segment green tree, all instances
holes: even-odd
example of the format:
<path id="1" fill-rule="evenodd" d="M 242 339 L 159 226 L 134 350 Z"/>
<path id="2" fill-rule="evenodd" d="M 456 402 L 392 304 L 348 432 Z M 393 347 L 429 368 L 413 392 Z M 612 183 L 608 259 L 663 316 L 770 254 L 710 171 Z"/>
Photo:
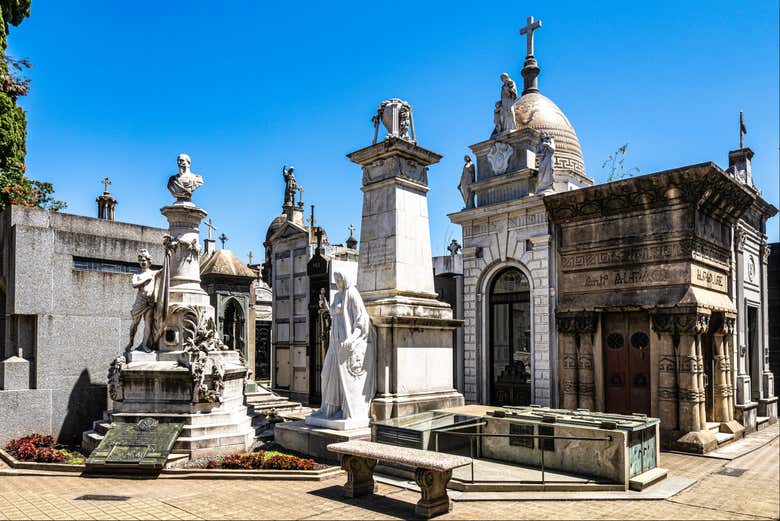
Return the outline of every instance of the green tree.
<path id="1" fill-rule="evenodd" d="M 611 182 L 640 174 L 640 169 L 637 167 L 625 168 L 625 159 L 627 154 L 628 142 L 620 147 L 605 160 L 602 165 L 602 169 L 607 171 L 608 173 L 606 181 Z"/>
<path id="2" fill-rule="evenodd" d="M 31 0 L 0 0 L 0 68 L 0 211 L 9 205 L 36 206 L 53 210 L 63 209 L 67 204 L 52 198 L 54 190 L 52 184 L 33 180 L 27 177 L 24 162 L 26 154 L 26 117 L 24 111 L 17 103 L 18 98 L 27 94 L 29 87 L 29 79 L 22 76 L 23 70 L 31 67 L 28 60 L 17 60 L 6 55 L 9 26 L 17 26 L 30 15 Z"/>

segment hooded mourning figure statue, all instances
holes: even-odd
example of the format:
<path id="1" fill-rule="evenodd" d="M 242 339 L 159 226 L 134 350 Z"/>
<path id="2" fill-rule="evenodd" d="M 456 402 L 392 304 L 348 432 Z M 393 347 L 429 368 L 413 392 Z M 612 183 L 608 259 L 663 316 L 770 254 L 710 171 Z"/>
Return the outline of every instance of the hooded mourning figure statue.
<path id="1" fill-rule="evenodd" d="M 374 397 L 375 385 L 375 365 L 374 346 L 368 342 L 370 319 L 354 281 L 349 274 L 337 271 L 334 276 L 338 290 L 329 306 L 331 324 L 328 348 L 324 360 L 322 374 L 322 401 L 321 408 L 306 419 L 306 424 L 326 426 L 338 429 L 345 429 L 368 425 L 371 401 Z"/>

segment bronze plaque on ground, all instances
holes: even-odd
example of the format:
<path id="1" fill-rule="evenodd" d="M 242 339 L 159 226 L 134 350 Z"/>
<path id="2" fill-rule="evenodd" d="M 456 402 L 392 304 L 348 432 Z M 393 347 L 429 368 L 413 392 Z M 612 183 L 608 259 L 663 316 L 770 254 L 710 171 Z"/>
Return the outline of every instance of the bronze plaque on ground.
<path id="1" fill-rule="evenodd" d="M 155 419 L 145 418 L 134 424 L 126 423 L 113 423 L 103 439 L 90 455 L 86 462 L 87 473 L 136 474 L 158 474 L 164 466 L 170 452 L 183 426 L 177 423 L 158 423 Z"/>

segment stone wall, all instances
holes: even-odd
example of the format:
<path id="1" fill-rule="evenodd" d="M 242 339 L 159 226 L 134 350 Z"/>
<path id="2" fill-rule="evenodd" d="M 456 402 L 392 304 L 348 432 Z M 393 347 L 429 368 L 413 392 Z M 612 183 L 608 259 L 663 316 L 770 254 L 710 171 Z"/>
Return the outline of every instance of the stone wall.
<path id="1" fill-rule="evenodd" d="M 0 216 L 0 247 L 2 252 L 3 312 L 3 358 L 12 357 L 20 350 L 27 364 L 28 382 L 25 386 L 3 384 L 0 393 L 0 417 L 4 426 L 9 418 L 15 418 L 11 428 L 0 431 L 0 442 L 17 435 L 45 428 L 62 442 L 74 442 L 106 408 L 106 375 L 109 364 L 128 344 L 127 332 L 130 326 L 130 311 L 136 292 L 130 285 L 131 269 L 137 265 L 137 250 L 144 247 L 150 251 L 155 265 L 162 264 L 162 229 L 20 207 L 11 207 Z"/>

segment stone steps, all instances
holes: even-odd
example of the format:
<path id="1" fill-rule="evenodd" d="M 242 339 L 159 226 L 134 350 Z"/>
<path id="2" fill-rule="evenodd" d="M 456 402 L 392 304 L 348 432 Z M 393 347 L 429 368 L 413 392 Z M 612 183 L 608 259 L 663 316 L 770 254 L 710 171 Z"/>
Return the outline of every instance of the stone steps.
<path id="1" fill-rule="evenodd" d="M 757 431 L 765 428 L 769 426 L 769 417 L 759 416 L 756 419 L 756 429 Z"/>
<path id="2" fill-rule="evenodd" d="M 252 392 L 245 393 L 245 403 L 255 411 L 266 416 L 273 412 L 279 414 L 287 412 L 297 412 L 304 408 L 300 402 L 291 401 L 285 397 L 281 396 L 262 386 L 258 385 L 257 390 Z"/>

